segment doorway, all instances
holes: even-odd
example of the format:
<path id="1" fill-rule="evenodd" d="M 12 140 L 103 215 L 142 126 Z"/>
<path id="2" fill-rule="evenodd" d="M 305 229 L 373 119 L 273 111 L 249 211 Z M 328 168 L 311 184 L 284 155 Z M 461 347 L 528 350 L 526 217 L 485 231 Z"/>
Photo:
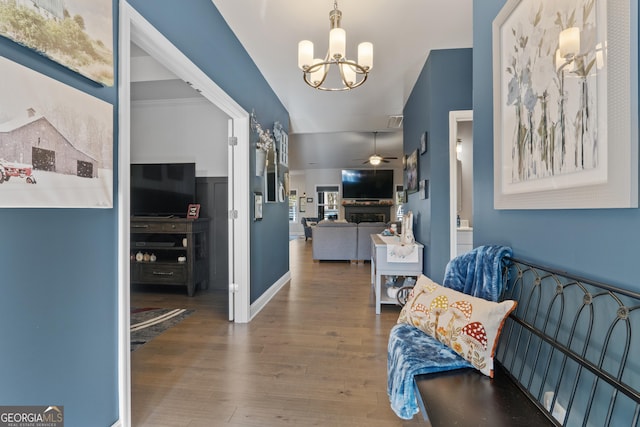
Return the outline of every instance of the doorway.
<path id="1" fill-rule="evenodd" d="M 461 221 L 468 221 L 467 227 L 463 227 L 464 237 L 473 232 L 472 206 L 473 186 L 472 172 L 473 168 L 473 155 L 472 151 L 473 141 L 472 134 L 473 110 L 449 111 L 449 131 L 450 139 L 449 143 L 450 189 L 450 260 L 459 254 L 459 231 L 458 216 L 462 213 Z M 472 234 L 470 234 L 471 240 L 464 244 L 472 245 Z"/>
<path id="2" fill-rule="evenodd" d="M 131 401 L 129 335 L 129 312 L 130 308 L 129 291 L 130 266 L 129 262 L 130 244 L 130 184 L 129 167 L 131 163 L 131 121 L 131 92 L 130 47 L 132 42 L 139 46 L 174 75 L 187 82 L 231 118 L 228 128 L 229 146 L 227 160 L 228 164 L 229 244 L 229 281 L 235 291 L 230 301 L 230 310 L 236 323 L 245 323 L 249 321 L 249 274 L 250 270 L 249 247 L 249 197 L 234 197 L 234 194 L 249 194 L 249 114 L 232 99 L 132 7 L 126 2 L 120 2 L 119 65 L 119 90 L 118 211 L 118 320 L 119 364 L 118 375 L 120 425 L 131 425 Z"/>

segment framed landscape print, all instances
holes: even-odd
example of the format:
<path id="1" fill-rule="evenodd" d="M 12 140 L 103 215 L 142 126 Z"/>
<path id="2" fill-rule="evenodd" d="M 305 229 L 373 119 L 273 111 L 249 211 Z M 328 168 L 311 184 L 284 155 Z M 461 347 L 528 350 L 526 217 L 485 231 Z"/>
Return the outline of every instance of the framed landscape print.
<path id="1" fill-rule="evenodd" d="M 637 16 L 637 2 L 633 0 L 564 0 L 551 2 L 543 0 L 509 0 L 493 22 L 494 121 L 494 208 L 501 209 L 627 208 L 638 206 L 638 29 L 630 17 Z"/>
<path id="2" fill-rule="evenodd" d="M 44 56 L 94 81 L 106 86 L 113 86 L 114 80 L 112 0 L 0 0 L 0 35 L 32 49 Z"/>
<path id="3" fill-rule="evenodd" d="M 85 208 L 109 208 L 113 206 L 113 106 L 108 103 L 0 56 L 0 162 L 0 207 Z"/>

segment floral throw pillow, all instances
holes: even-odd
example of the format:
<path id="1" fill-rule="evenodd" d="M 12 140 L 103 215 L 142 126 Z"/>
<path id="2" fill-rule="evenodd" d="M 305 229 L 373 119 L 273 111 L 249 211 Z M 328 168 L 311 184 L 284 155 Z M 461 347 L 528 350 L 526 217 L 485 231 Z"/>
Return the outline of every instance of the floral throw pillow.
<path id="1" fill-rule="evenodd" d="M 452 349 L 474 365 L 481 373 L 493 378 L 493 358 L 499 337 L 505 320 L 509 313 L 516 308 L 516 301 L 508 300 L 498 303 L 478 298 L 438 285 L 426 276 L 421 275 L 417 282 L 399 316 L 398 323 L 405 323 L 410 324 L 424 331 Z"/>

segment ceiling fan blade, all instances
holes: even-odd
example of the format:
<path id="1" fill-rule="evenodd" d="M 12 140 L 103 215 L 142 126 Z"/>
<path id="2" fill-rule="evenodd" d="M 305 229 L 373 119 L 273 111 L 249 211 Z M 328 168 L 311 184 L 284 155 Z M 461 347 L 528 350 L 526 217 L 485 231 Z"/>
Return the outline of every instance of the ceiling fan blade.
<path id="1" fill-rule="evenodd" d="M 368 164 L 369 162 L 369 160 L 366 161 L 361 164 Z"/>
<path id="2" fill-rule="evenodd" d="M 382 160 L 382 162 L 387 163 L 389 163 L 389 159 L 388 161 L 386 158 Z"/>
<path id="3" fill-rule="evenodd" d="M 396 157 L 388 157 L 386 156 L 383 158 L 388 159 L 393 159 L 391 160 L 395 159 L 399 159 Z"/>

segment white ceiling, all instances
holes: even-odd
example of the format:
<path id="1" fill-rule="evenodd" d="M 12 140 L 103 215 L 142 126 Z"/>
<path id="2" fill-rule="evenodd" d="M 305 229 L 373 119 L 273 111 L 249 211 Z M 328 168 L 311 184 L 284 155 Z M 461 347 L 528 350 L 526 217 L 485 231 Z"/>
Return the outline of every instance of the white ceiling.
<path id="1" fill-rule="evenodd" d="M 431 49 L 472 47 L 472 0 L 339 0 L 338 7 L 342 12 L 342 24 L 347 36 L 347 56 L 354 58 L 357 44 L 363 41 L 372 42 L 374 47 L 374 64 L 367 82 L 361 87 L 346 92 L 325 92 L 312 89 L 304 83 L 301 72 L 297 67 L 297 45 L 300 40 L 307 39 L 314 43 L 316 56 L 323 56 L 328 47 L 329 13 L 333 8 L 333 0 L 212 0 L 255 63 L 290 115 L 289 164 L 291 170 L 359 167 L 373 151 L 373 132 L 377 131 L 378 155 L 402 157 L 402 129 L 387 127 L 390 116 L 400 115 Z M 179 93 L 180 82 L 175 82 L 172 88 L 145 87 L 137 82 L 138 96 L 155 93 Z M 399 159 L 384 166 L 400 167 Z"/>

